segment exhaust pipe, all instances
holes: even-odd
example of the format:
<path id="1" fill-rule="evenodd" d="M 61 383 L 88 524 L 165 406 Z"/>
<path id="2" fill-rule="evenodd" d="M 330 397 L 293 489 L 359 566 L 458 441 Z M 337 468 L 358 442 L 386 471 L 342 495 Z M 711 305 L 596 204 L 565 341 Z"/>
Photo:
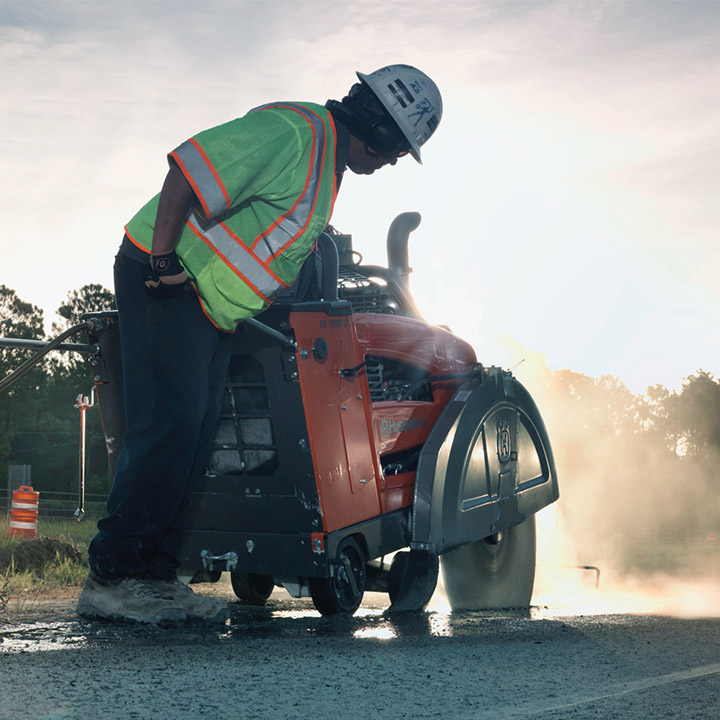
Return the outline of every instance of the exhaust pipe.
<path id="1" fill-rule="evenodd" d="M 410 233 L 418 228 L 422 219 L 419 212 L 406 212 L 398 215 L 392 222 L 388 231 L 387 244 L 388 268 L 402 287 L 407 290 L 409 286 L 409 275 L 412 271 L 409 262 L 408 246 Z"/>

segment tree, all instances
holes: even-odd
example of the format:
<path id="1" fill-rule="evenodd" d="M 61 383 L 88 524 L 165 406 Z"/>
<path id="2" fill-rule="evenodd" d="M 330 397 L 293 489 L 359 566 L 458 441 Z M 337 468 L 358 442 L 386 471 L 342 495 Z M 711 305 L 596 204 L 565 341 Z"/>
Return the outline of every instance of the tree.
<path id="1" fill-rule="evenodd" d="M 87 284 L 76 290 L 69 291 L 66 298 L 57 309 L 56 313 L 61 321 L 53 323 L 53 332 L 61 332 L 65 329 L 81 321 L 81 316 L 86 313 L 114 310 L 116 306 L 114 293 L 101 285 L 92 283 Z"/>
<path id="2" fill-rule="evenodd" d="M 33 482 L 38 489 L 67 492 L 77 488 L 80 412 L 73 407 L 78 394 L 89 395 L 93 386 L 93 378 L 87 357 L 78 354 L 54 352 L 0 397 L 0 463 L 31 464 L 33 468 Z M 0 287 L 0 336 L 41 338 L 43 334 L 42 311 L 20 300 L 11 289 Z M 113 308 L 114 295 L 100 285 L 91 284 L 70 292 L 58 309 L 58 321 L 53 324 L 53 336 L 80 322 L 81 313 Z M 88 478 L 91 489 L 97 492 L 105 489 L 107 460 L 103 433 L 98 410 L 89 410 L 87 414 L 87 441 L 89 470 L 94 477 Z M 0 356 L 5 374 L 33 352 L 26 350 L 4 350 Z M 85 338 L 79 333 L 66 342 L 86 343 Z"/>
<path id="3" fill-rule="evenodd" d="M 57 476 L 65 479 L 65 485 L 75 485 L 78 465 L 77 446 L 79 435 L 79 411 L 74 406 L 77 395 L 90 396 L 94 385 L 92 367 L 89 362 L 89 356 L 72 352 L 54 353 L 48 364 L 48 377 L 46 395 L 46 406 L 40 426 L 47 433 L 61 433 L 55 437 L 73 438 L 68 444 L 55 443 L 53 450 L 46 454 L 42 449 L 36 452 L 36 462 L 43 467 L 53 467 Z M 115 309 L 115 298 L 111 291 L 98 284 L 87 284 L 77 290 L 71 290 L 56 311 L 58 319 L 51 325 L 54 336 L 81 322 L 82 314 Z M 106 487 L 107 459 L 99 408 L 86 411 L 87 426 L 86 431 L 87 463 L 89 470 L 95 477 L 88 481 L 89 488 L 98 493 Z M 69 339 L 78 343 L 86 343 L 87 339 L 82 332 Z"/>
<path id="4" fill-rule="evenodd" d="M 679 455 L 705 462 L 714 461 L 720 452 L 720 383 L 716 381 L 711 373 L 698 369 L 697 374 L 691 375 L 685 379 L 680 393 L 672 393 L 663 398 L 660 410 L 664 417 L 668 439 Z"/>
<path id="5" fill-rule="evenodd" d="M 556 461 L 560 486 L 560 506 L 581 561 L 630 572 L 688 570 L 707 561 L 706 534 L 720 526 L 720 497 L 717 468 L 720 460 L 720 382 L 702 369 L 685 379 L 681 391 L 673 392 L 661 385 L 649 387 L 644 395 L 635 395 L 614 377 L 593 378 L 566 370 L 551 372 L 547 369 L 537 389 L 532 389 L 546 421 Z"/>
<path id="6" fill-rule="evenodd" d="M 111 291 L 98 284 L 87 284 L 79 289 L 68 292 L 66 299 L 61 303 L 56 312 L 58 320 L 52 323 L 52 333 L 56 336 L 73 326 L 81 322 L 82 314 L 115 309 L 115 297 Z M 92 383 L 92 374 L 86 359 L 78 354 L 68 353 L 64 355 L 55 357 L 52 366 L 52 374 L 60 376 L 80 378 L 87 378 L 87 383 Z M 83 338 L 78 334 L 76 341 L 83 342 Z"/>
<path id="7" fill-rule="evenodd" d="M 5 478 L 9 457 L 13 442 L 19 429 L 35 420 L 39 406 L 39 400 L 46 378 L 42 366 L 37 366 L 24 374 L 0 395 L 0 467 Z M 0 337 L 41 340 L 43 336 L 43 314 L 41 309 L 20 299 L 15 291 L 4 285 L 0 285 Z M 5 377 L 33 354 L 33 350 L 6 348 L 0 350 L 0 376 Z"/>

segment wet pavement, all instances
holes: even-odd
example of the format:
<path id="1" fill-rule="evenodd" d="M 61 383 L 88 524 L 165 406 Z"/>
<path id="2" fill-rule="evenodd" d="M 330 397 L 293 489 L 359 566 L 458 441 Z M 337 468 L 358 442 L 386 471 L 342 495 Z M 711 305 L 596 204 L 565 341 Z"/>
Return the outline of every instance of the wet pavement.
<path id="1" fill-rule="evenodd" d="M 691 718 L 715 720 L 720 716 L 720 620 L 709 618 L 677 618 L 649 615 L 568 612 L 569 607 L 537 606 L 527 611 L 452 613 L 438 604 L 425 613 L 387 616 L 384 596 L 369 594 L 355 617 L 321 618 L 308 600 L 294 600 L 279 591 L 265 608 L 249 608 L 233 602 L 230 621 L 218 627 L 192 623 L 166 628 L 87 621 L 74 616 L 74 600 L 34 605 L 16 622 L 0 623 L 0 677 L 6 690 L 0 695 L 1 720 L 69 720 L 147 718 L 295 718 L 334 719 L 487 718 Z"/>
<path id="2" fill-rule="evenodd" d="M 0 653 L 26 653 L 75 648 L 100 647 L 110 644 L 145 644 L 154 640 L 180 645 L 197 643 L 200 639 L 204 644 L 241 642 L 249 638 L 306 639 L 315 637 L 390 640 L 395 638 L 456 637 L 492 629 L 500 619 L 508 622 L 542 618 L 548 614 L 548 608 L 461 613 L 432 609 L 424 613 L 388 614 L 384 596 L 377 595 L 377 602 L 372 602 L 372 593 L 353 617 L 337 616 L 323 619 L 308 600 L 295 600 L 277 593 L 265 607 L 248 607 L 236 602 L 231 603 L 231 617 L 227 623 L 220 626 L 191 622 L 160 627 L 86 620 L 75 615 L 75 601 L 59 601 L 38 607 L 28 614 L 35 616 L 33 620 L 14 621 L 10 619 L 0 626 Z"/>

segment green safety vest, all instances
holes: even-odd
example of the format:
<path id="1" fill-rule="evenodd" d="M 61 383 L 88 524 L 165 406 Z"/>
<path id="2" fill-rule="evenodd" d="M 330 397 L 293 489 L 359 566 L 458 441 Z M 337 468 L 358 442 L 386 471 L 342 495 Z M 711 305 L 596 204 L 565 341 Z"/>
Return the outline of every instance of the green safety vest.
<path id="1" fill-rule="evenodd" d="M 281 291 L 291 285 L 330 219 L 336 195 L 335 158 L 337 135 L 331 115 L 323 106 L 307 103 L 273 103 L 255 109 L 243 117 L 199 133 L 169 154 L 169 161 L 176 163 L 193 188 L 199 203 L 185 223 L 176 250 L 206 314 L 217 327 L 233 333 L 238 323 L 263 311 Z M 134 244 L 150 252 L 159 195 L 148 202 L 125 227 L 126 234 Z"/>

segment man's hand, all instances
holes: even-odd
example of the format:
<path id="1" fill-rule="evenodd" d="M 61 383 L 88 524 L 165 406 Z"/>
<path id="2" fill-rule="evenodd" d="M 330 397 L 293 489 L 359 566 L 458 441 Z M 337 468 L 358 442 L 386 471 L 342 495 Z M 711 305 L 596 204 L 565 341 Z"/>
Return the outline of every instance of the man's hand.
<path id="1" fill-rule="evenodd" d="M 187 275 L 175 252 L 171 252 L 163 254 L 152 254 L 150 260 L 151 272 L 145 283 L 146 289 L 151 296 L 157 299 L 162 299 L 179 296 L 183 293 L 187 282 Z"/>
<path id="2" fill-rule="evenodd" d="M 160 299 L 179 296 L 183 293 L 187 282 L 187 275 L 176 254 L 175 249 L 184 224 L 192 208 L 195 198 L 193 190 L 178 167 L 173 164 L 169 170 L 161 190 L 153 235 L 152 250 L 150 261 L 151 271 L 145 285 L 151 296 Z"/>

